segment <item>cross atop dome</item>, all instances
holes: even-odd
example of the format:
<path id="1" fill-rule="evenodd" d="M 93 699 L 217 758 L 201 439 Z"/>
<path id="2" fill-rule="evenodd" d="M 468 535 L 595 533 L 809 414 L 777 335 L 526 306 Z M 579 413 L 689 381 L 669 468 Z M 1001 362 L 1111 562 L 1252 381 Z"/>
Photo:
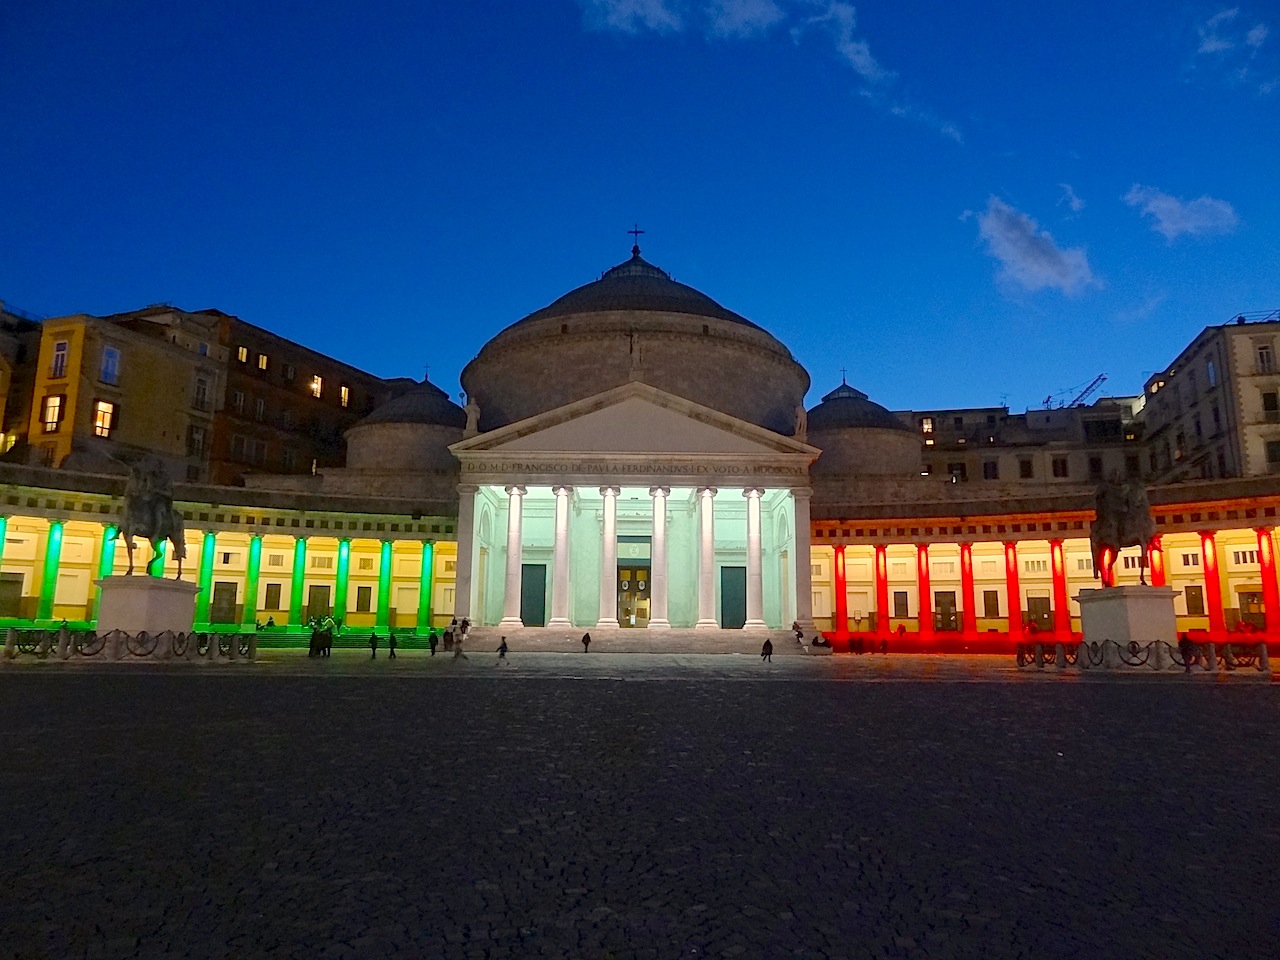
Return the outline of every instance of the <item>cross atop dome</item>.
<path id="1" fill-rule="evenodd" d="M 634 241 L 632 251 L 632 256 L 638 258 L 641 252 L 640 247 L 638 242 L 639 236 L 645 234 L 644 230 L 638 227 L 638 224 L 633 224 L 633 229 L 626 232 L 634 237 Z"/>

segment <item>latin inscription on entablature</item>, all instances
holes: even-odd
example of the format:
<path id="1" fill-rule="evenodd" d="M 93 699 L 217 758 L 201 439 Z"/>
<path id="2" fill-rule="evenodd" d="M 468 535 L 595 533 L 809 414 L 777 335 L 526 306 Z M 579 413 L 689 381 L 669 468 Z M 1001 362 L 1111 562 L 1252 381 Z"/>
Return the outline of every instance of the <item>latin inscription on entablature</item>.
<path id="1" fill-rule="evenodd" d="M 695 476 L 775 477 L 808 478 L 807 469 L 802 466 L 751 463 L 747 464 L 711 464 L 691 462 L 682 463 L 668 462 L 640 463 L 601 461 L 543 462 L 503 461 L 499 462 L 467 462 L 462 465 L 464 473 L 526 475 L 551 474 L 564 475 Z"/>

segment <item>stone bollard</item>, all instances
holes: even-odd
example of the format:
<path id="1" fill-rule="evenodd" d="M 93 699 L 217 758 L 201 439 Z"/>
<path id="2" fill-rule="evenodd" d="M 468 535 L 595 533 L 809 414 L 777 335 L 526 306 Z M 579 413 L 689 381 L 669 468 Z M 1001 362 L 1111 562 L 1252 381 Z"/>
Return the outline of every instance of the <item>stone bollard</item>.
<path id="1" fill-rule="evenodd" d="M 1171 660 L 1170 656 L 1166 653 L 1167 644 L 1161 640 L 1155 640 L 1153 643 L 1150 661 L 1152 668 L 1159 672 L 1165 670 L 1170 664 Z"/>
<path id="2" fill-rule="evenodd" d="M 1034 646 L 1034 663 L 1036 667 L 1043 668 L 1044 664 L 1043 647 L 1041 643 L 1037 642 Z"/>
<path id="3" fill-rule="evenodd" d="M 1065 669 L 1066 665 L 1065 645 L 1061 643 L 1055 643 L 1055 662 L 1058 669 Z"/>
<path id="4" fill-rule="evenodd" d="M 154 649 L 152 653 L 152 659 L 162 661 L 171 659 L 173 651 L 173 639 L 172 634 L 168 631 L 163 631 L 156 636 L 156 641 Z"/>
<path id="5" fill-rule="evenodd" d="M 1210 641 L 1205 645 L 1207 666 L 1208 672 L 1217 672 L 1218 668 L 1218 664 L 1216 648 L 1216 643 Z"/>
<path id="6" fill-rule="evenodd" d="M 47 657 L 53 650 L 53 641 L 49 631 L 43 631 L 39 644 L 37 648 L 39 654 L 43 657 Z"/>
<path id="7" fill-rule="evenodd" d="M 1117 669 L 1121 666 L 1120 653 L 1120 647 L 1115 643 L 1107 639 L 1102 642 L 1103 661 L 1102 666 L 1106 669 Z"/>
<path id="8" fill-rule="evenodd" d="M 13 628 L 8 628 L 6 632 L 5 650 L 4 653 L 5 659 L 10 660 L 15 658 L 17 650 L 17 631 Z"/>
<path id="9" fill-rule="evenodd" d="M 1082 640 L 1077 647 L 1077 666 L 1081 669 L 1091 669 L 1090 656 L 1090 648 L 1088 643 Z"/>
<path id="10" fill-rule="evenodd" d="M 71 651 L 70 636 L 70 630 L 65 626 L 61 626 L 57 633 L 57 651 L 59 658 L 65 660 L 69 659 Z"/>
<path id="11" fill-rule="evenodd" d="M 119 661 L 121 653 L 121 637 L 119 631 L 113 630 L 106 636 L 104 644 L 104 650 L 106 658 L 110 661 Z"/>
<path id="12" fill-rule="evenodd" d="M 211 632 L 207 635 L 208 639 L 205 655 L 205 659 L 211 662 L 216 661 L 218 654 L 218 637 L 216 633 Z"/>
<path id="13" fill-rule="evenodd" d="M 256 632 L 250 636 L 246 658 L 250 662 L 256 661 L 256 657 L 258 642 L 258 638 Z"/>
<path id="14" fill-rule="evenodd" d="M 1270 665 L 1268 648 L 1265 640 L 1259 642 L 1259 666 L 1261 671 L 1270 674 Z"/>
<path id="15" fill-rule="evenodd" d="M 1231 643 L 1226 643 L 1223 648 L 1223 660 L 1228 670 L 1235 670 L 1238 665 L 1234 655 Z"/>

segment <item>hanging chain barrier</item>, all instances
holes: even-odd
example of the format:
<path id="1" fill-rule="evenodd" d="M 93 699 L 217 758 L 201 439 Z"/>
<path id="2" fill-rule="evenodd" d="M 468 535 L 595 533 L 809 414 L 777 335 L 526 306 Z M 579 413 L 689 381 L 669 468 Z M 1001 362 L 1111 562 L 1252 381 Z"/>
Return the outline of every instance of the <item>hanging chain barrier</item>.
<path id="1" fill-rule="evenodd" d="M 1269 654 L 1265 640 L 1247 642 L 1231 641 L 1220 646 L 1214 641 L 1199 642 L 1184 638 L 1175 646 L 1163 640 L 1150 641 L 1144 645 L 1135 640 L 1124 645 L 1105 638 L 1103 641 L 1069 643 L 1019 642 L 1016 646 L 1016 661 L 1019 668 L 1055 666 L 1061 669 L 1071 666 L 1087 669 L 1149 668 L 1158 672 L 1180 668 L 1187 674 L 1195 670 L 1203 672 L 1232 671 L 1251 668 L 1261 673 L 1270 674 Z"/>
<path id="2" fill-rule="evenodd" d="M 65 626 L 57 629 L 8 629 L 5 634 L 4 652 L 0 662 L 13 661 L 21 657 L 41 660 L 148 661 L 245 662 L 257 660 L 257 635 L 164 631 L 153 635 L 143 631 L 131 633 L 117 629 L 101 635 L 92 630 L 74 631 Z"/>

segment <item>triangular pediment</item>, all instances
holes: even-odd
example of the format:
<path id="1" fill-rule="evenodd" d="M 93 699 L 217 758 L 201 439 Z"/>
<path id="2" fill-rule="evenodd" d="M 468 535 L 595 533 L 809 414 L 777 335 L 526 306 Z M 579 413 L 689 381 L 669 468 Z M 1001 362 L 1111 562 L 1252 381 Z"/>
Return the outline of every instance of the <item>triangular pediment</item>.
<path id="1" fill-rule="evenodd" d="M 633 382 L 452 445 L 450 449 L 463 460 L 470 453 L 632 455 L 727 457 L 775 457 L 782 455 L 816 457 L 820 451 L 801 442 L 639 382 Z"/>

